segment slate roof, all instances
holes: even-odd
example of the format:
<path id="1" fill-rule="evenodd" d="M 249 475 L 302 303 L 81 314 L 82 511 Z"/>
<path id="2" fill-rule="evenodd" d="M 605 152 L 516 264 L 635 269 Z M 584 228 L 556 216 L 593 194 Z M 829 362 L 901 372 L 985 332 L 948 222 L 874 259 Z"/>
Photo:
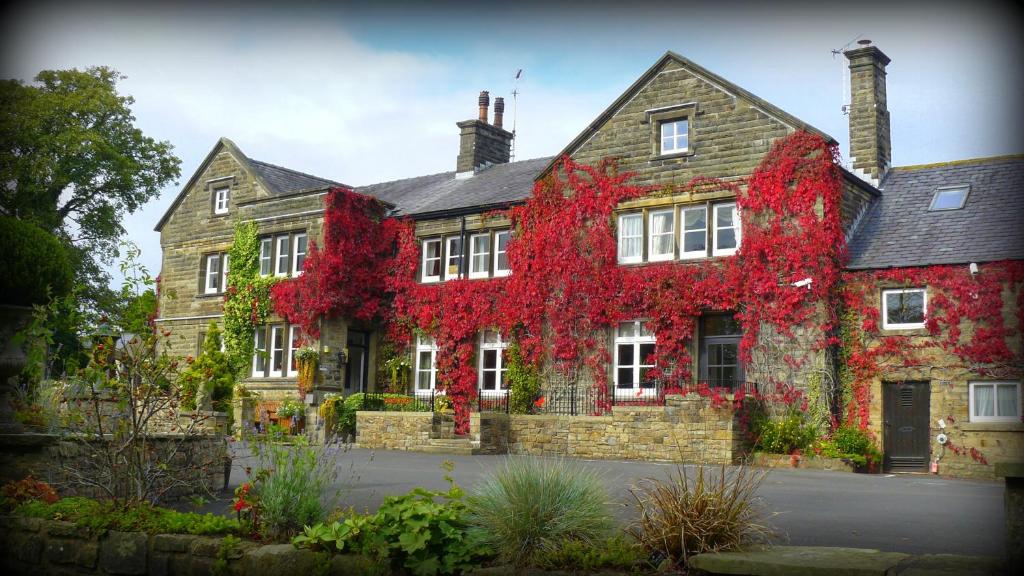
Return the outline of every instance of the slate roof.
<path id="1" fill-rule="evenodd" d="M 345 186 L 344 184 L 253 159 L 249 158 L 249 163 L 252 169 L 267 186 L 269 195 L 282 195 L 305 190 L 318 189 L 335 186 Z"/>
<path id="2" fill-rule="evenodd" d="M 505 164 L 493 165 L 468 178 L 456 178 L 454 171 L 381 183 L 355 188 L 356 192 L 370 195 L 395 206 L 395 213 L 399 215 L 422 216 L 463 209 L 485 210 L 491 207 L 498 207 L 525 200 L 532 193 L 534 178 L 551 162 L 551 156 Z"/>
<path id="3" fill-rule="evenodd" d="M 995 261 L 1007 259 L 1024 259 L 1024 155 L 1018 155 L 891 169 L 880 185 L 882 193 L 865 214 L 850 243 L 848 268 L 863 269 Z M 928 211 L 937 187 L 969 185 L 970 189 L 963 209 L 944 211 Z"/>

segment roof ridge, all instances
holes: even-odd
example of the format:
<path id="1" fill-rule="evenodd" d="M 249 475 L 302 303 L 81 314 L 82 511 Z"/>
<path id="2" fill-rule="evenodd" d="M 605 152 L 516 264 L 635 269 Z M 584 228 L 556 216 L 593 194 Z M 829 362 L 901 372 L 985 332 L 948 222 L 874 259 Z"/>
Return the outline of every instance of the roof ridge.
<path id="1" fill-rule="evenodd" d="M 955 160 L 950 161 L 930 163 L 902 166 L 894 166 L 890 170 L 915 170 L 944 167 L 993 162 L 1004 160 L 1020 159 L 1024 159 L 1024 153 L 1011 154 Z"/>
<path id="2" fill-rule="evenodd" d="M 414 180 L 419 179 L 423 179 L 441 176 L 447 174 L 454 174 L 458 172 L 454 170 L 450 170 L 435 173 L 409 177 L 363 185 L 353 187 L 359 189 Z M 548 161 L 556 157 L 552 155 L 520 160 L 512 162 L 506 162 L 490 165 L 487 169 L 503 166 L 510 166 L 527 162 L 542 161 Z"/>
<path id="3" fill-rule="evenodd" d="M 337 181 L 296 170 L 279 165 L 264 161 L 251 158 L 248 158 L 250 162 L 286 171 L 303 176 L 327 182 L 344 186 L 349 186 Z"/>

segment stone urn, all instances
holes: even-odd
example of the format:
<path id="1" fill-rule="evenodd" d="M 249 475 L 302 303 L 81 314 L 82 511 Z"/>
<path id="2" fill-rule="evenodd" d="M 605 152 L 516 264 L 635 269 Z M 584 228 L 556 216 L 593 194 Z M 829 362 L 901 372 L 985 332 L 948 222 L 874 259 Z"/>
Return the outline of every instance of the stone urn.
<path id="1" fill-rule="evenodd" d="M 15 420 L 13 408 L 11 404 L 13 390 L 16 385 L 16 378 L 26 365 L 27 359 L 24 348 L 24 342 L 19 342 L 14 336 L 28 325 L 32 317 L 33 311 L 32 307 L 5 305 L 0 305 L 0 434 L 15 434 L 24 432 L 24 427 Z"/>

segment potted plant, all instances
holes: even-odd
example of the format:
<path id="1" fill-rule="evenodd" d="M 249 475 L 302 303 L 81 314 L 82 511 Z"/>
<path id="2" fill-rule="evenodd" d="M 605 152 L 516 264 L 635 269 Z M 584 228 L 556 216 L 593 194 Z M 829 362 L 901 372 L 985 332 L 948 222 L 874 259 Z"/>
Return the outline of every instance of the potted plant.
<path id="1" fill-rule="evenodd" d="M 304 417 L 304 408 L 301 402 L 290 398 L 283 401 L 277 410 L 277 415 L 280 421 L 284 423 L 292 434 L 299 432 L 299 425 Z"/>
<path id="2" fill-rule="evenodd" d="M 309 393 L 313 390 L 319 358 L 319 352 L 317 348 L 312 346 L 303 346 L 296 351 L 298 374 L 298 389 L 300 396 L 304 398 Z"/>

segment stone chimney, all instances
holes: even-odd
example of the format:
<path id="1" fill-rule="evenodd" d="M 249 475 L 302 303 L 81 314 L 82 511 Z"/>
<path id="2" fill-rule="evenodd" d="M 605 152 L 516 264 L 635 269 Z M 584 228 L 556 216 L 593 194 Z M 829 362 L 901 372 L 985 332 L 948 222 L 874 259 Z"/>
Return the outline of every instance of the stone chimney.
<path id="1" fill-rule="evenodd" d="M 851 98 L 849 108 L 849 132 L 850 146 L 849 157 L 854 173 L 877 187 L 891 165 L 890 121 L 886 96 L 886 67 L 891 60 L 876 47 L 870 45 L 870 41 L 861 40 L 862 47 L 843 52 L 849 62 L 851 89 Z"/>
<path id="2" fill-rule="evenodd" d="M 460 129 L 460 150 L 457 160 L 456 177 L 467 177 L 483 167 L 493 164 L 507 163 L 510 158 L 511 146 L 513 135 L 502 128 L 504 105 L 502 97 L 495 100 L 495 121 L 494 125 L 488 123 L 489 93 L 483 90 L 478 98 L 479 114 L 477 119 L 458 122 L 457 125 Z"/>

